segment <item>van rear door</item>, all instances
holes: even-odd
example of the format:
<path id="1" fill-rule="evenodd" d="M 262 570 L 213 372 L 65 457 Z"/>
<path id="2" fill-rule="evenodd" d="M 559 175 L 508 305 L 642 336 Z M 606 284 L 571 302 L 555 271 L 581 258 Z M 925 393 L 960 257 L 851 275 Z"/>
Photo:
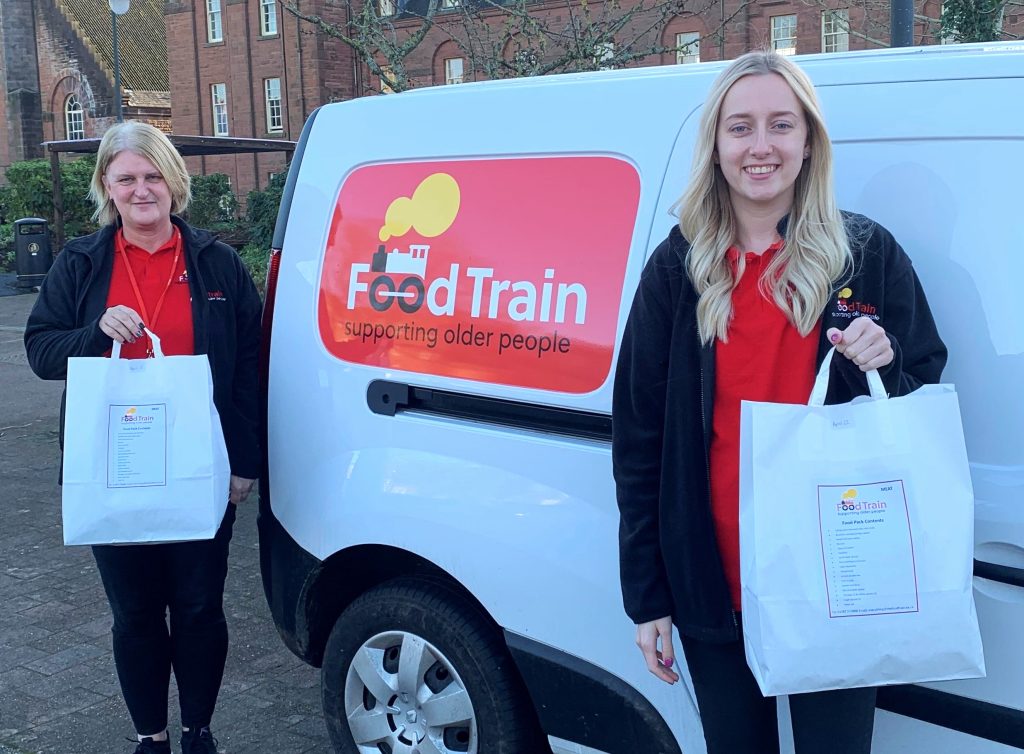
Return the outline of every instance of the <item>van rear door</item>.
<path id="1" fill-rule="evenodd" d="M 839 206 L 868 215 L 890 229 L 913 259 L 950 357 L 943 379 L 957 386 L 976 496 L 976 546 L 975 591 L 988 668 L 988 678 L 881 690 L 874 750 L 886 754 L 927 751 L 931 754 L 1010 752 L 1024 747 L 1024 645 L 1018 639 L 1024 620 L 1024 450 L 1018 431 L 1024 424 L 1024 336 L 1019 303 L 1024 271 L 1019 193 L 1011 170 L 1024 151 L 1024 108 L 1020 101 L 1024 56 L 986 57 L 986 78 L 962 78 L 975 61 L 952 57 L 930 62 L 932 77 L 937 67 L 949 68 L 949 79 L 820 87 L 835 150 Z"/>

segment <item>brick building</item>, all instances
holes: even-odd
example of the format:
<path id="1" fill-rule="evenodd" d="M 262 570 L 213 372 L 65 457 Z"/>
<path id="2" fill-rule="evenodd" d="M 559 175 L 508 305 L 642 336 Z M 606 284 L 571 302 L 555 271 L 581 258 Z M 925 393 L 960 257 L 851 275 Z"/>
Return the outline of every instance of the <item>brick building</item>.
<path id="1" fill-rule="evenodd" d="M 629 39 L 636 51 L 664 48 L 668 51 L 643 56 L 626 65 L 669 65 L 732 59 L 747 51 L 768 46 L 791 55 L 864 49 L 889 45 L 889 6 L 869 0 L 856 3 L 840 0 L 696 0 L 686 5 L 693 11 L 675 15 L 643 37 L 642 31 L 657 14 L 639 15 L 607 41 L 596 44 L 614 47 Z M 469 37 L 493 39 L 493 35 L 449 31 L 448 24 L 463 24 L 457 4 L 466 0 L 441 0 L 449 8 L 439 11 L 422 44 L 404 61 L 407 77 L 414 86 L 460 83 L 489 77 L 476 69 L 471 55 L 467 54 Z M 918 0 L 916 9 L 915 44 L 938 43 L 941 0 Z M 561 32 L 568 22 L 564 0 L 531 2 L 531 13 L 553 32 Z M 408 35 L 420 27 L 416 4 L 425 5 L 425 0 L 410 0 L 412 13 L 404 13 L 394 5 L 394 0 L 377 0 L 383 13 L 394 12 L 394 25 Z M 507 17 L 500 12 L 471 14 L 476 23 L 488 23 L 493 30 L 501 28 Z M 1023 25 L 1015 15 L 1006 20 L 1018 29 Z M 387 82 L 376 81 L 378 87 L 387 90 Z M 619 7 L 630 8 L 631 0 L 625 0 Z M 462 45 L 451 40 L 461 37 Z"/>
<path id="2" fill-rule="evenodd" d="M 105 0 L 6 0 L 0 3 L 0 122 L 5 132 L 0 138 L 0 170 L 16 161 L 42 156 L 42 141 L 98 137 L 115 119 L 113 57 L 109 7 Z M 149 121 L 164 129 L 170 128 L 170 105 L 162 8 L 163 0 L 132 0 L 129 12 L 120 18 L 119 39 L 124 117 Z"/>
<path id="3" fill-rule="evenodd" d="M 305 118 L 320 104 L 388 90 L 388 81 L 372 74 L 349 47 L 295 18 L 276 0 L 167 0 L 164 8 L 174 132 L 242 137 L 298 139 Z M 631 60 L 630 65 L 684 64 L 733 58 L 748 50 L 768 45 L 788 53 L 812 53 L 862 49 L 888 45 L 889 4 L 879 0 L 688 0 L 688 11 L 656 25 L 638 49 L 680 48 Z M 487 78 L 454 40 L 465 16 L 458 3 L 474 0 L 440 0 L 440 8 L 422 42 L 404 61 L 406 75 L 413 86 L 439 85 Z M 193 172 L 226 172 L 241 197 L 250 189 L 264 186 L 270 176 L 285 169 L 283 154 L 190 158 Z M 427 0 L 370 0 L 395 29 L 399 40 L 412 34 L 421 26 L 415 12 L 423 13 Z M 302 13 L 344 28 L 347 20 L 357 21 L 361 0 L 294 0 Z M 942 0 L 917 0 L 915 43 L 940 43 L 938 21 Z M 556 31 L 569 21 L 567 0 L 530 0 L 530 13 Z M 640 32 L 645 16 L 617 32 L 614 39 L 598 45 L 613 45 Z M 507 18 L 499 11 L 472 14 L 497 31 Z M 1007 15 L 1003 28 L 1021 34 L 1024 16 Z M 592 0 L 588 5 L 593 16 L 602 13 L 602 0 Z M 642 0 L 618 0 L 620 8 Z M 515 55 L 511 40 L 504 54 Z"/>
<path id="4" fill-rule="evenodd" d="M 307 116 L 318 106 L 326 102 L 353 98 L 358 90 L 357 69 L 349 49 L 316 33 L 287 13 L 275 0 L 167 0 L 164 9 L 169 56 L 170 84 L 174 133 L 271 139 L 298 139 Z M 242 198 L 249 189 L 265 187 L 269 177 L 285 169 L 285 155 L 281 153 L 188 158 L 192 173 L 225 173 Z M 342 21 L 342 7 L 332 0 L 315 0 L 302 4 L 330 21 Z"/>

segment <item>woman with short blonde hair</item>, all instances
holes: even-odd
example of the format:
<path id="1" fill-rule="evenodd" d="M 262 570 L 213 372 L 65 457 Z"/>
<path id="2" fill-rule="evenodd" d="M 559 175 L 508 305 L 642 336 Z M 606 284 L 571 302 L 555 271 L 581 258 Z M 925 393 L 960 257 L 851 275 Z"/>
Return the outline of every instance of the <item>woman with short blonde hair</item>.
<path id="1" fill-rule="evenodd" d="M 112 225 L 118 220 L 118 210 L 107 189 L 105 178 L 110 165 L 119 154 L 126 151 L 140 155 L 149 161 L 158 171 L 169 190 L 171 198 L 170 214 L 182 215 L 188 207 L 191 197 L 191 182 L 184 160 L 166 136 L 148 123 L 129 121 L 109 129 L 101 141 L 97 156 L 96 164 L 90 184 L 89 198 L 96 204 L 93 219 L 100 225 Z"/>
<path id="2" fill-rule="evenodd" d="M 865 373 L 877 368 L 890 395 L 901 395 L 940 378 L 947 355 L 908 257 L 886 230 L 866 217 L 838 211 L 834 197 L 831 147 L 816 93 L 808 77 L 791 61 L 773 52 L 751 52 L 734 61 L 715 81 L 703 110 L 688 187 L 677 205 L 679 223 L 653 253 L 643 273 L 622 338 L 613 394 L 613 464 L 620 514 L 620 570 L 625 610 L 637 625 L 636 640 L 650 671 L 666 683 L 678 682 L 672 628 L 678 629 L 710 754 L 771 754 L 780 751 L 775 700 L 763 698 L 744 657 L 739 569 L 739 421 L 741 400 L 806 404 L 819 366 L 832 347 L 846 358 L 834 359 L 827 403 L 841 403 L 867 392 Z M 796 754 L 869 754 L 876 692 L 870 688 L 792 695 L 790 705 Z M 853 293 L 869 307 L 847 306 Z"/>
<path id="3" fill-rule="evenodd" d="M 217 406 L 230 459 L 231 475 L 227 512 L 212 540 L 140 545 L 96 545 L 93 552 L 113 616 L 113 654 L 122 692 L 139 739 L 135 754 L 169 754 L 168 691 L 171 671 L 176 676 L 182 720 L 181 754 L 215 754 L 218 748 L 210 727 L 227 655 L 228 635 L 222 602 L 236 504 L 247 498 L 259 470 L 257 358 L 259 344 L 261 301 L 251 278 L 235 251 L 207 231 L 196 229 L 177 216 L 189 206 L 190 180 L 183 160 L 164 133 L 146 123 L 128 122 L 111 127 L 102 138 L 90 191 L 102 229 L 91 235 L 68 242 L 45 279 L 26 326 L 25 343 L 30 366 L 41 379 L 65 379 L 69 357 L 109 356 L 114 341 L 121 344 L 121 358 L 145 358 L 153 354 L 148 331 L 158 335 L 165 355 L 208 354 Z"/>

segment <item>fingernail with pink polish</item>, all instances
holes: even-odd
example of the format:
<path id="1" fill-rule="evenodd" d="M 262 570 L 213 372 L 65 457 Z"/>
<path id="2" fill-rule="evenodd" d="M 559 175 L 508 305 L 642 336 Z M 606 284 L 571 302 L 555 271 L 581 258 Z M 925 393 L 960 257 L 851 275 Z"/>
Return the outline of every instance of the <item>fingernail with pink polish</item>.
<path id="1" fill-rule="evenodd" d="M 671 668 L 674 662 L 672 657 L 668 657 L 663 660 L 663 665 L 667 668 Z"/>
<path id="2" fill-rule="evenodd" d="M 842 336 L 838 333 L 836 333 L 832 335 L 830 339 L 833 344 L 835 344 L 839 342 Z"/>

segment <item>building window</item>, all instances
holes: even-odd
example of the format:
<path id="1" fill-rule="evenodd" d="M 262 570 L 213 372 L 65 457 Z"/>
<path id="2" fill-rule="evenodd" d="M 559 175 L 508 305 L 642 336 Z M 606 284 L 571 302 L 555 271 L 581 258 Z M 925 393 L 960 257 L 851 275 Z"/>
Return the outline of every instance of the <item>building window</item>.
<path id="1" fill-rule="evenodd" d="M 264 80 L 265 88 L 266 116 L 267 131 L 271 133 L 283 131 L 283 121 L 280 78 L 272 78 Z"/>
<path id="2" fill-rule="evenodd" d="M 613 41 L 597 42 L 594 47 L 595 51 L 594 61 L 597 65 L 599 70 L 609 70 L 613 67 L 609 62 L 614 58 L 615 52 L 615 45 Z"/>
<path id="3" fill-rule="evenodd" d="M 460 7 L 462 3 L 462 0 L 441 0 L 440 8 L 449 9 Z"/>
<path id="4" fill-rule="evenodd" d="M 82 106 L 80 102 L 75 94 L 71 94 L 67 99 L 65 103 L 65 116 L 66 140 L 79 140 L 85 138 L 84 123 L 84 114 Z"/>
<path id="5" fill-rule="evenodd" d="M 228 118 L 226 88 L 226 84 L 221 83 L 211 85 L 211 94 L 213 110 L 213 128 L 215 136 L 225 136 L 229 134 L 228 125 Z"/>
<path id="6" fill-rule="evenodd" d="M 771 16 L 771 44 L 773 49 L 781 55 L 796 55 L 797 15 Z"/>
<path id="7" fill-rule="evenodd" d="M 849 12 L 845 9 L 827 10 L 822 12 L 822 51 L 826 53 L 839 52 L 845 52 L 849 50 Z"/>
<path id="8" fill-rule="evenodd" d="M 445 84 L 460 84 L 464 82 L 464 58 L 448 58 L 444 60 L 445 72 Z"/>
<path id="9" fill-rule="evenodd" d="M 223 29 L 221 5 L 221 0 L 206 0 L 207 21 L 208 33 L 208 40 L 210 43 L 223 41 Z"/>
<path id="10" fill-rule="evenodd" d="M 378 0 L 378 11 L 379 17 L 384 18 L 394 16 L 396 13 L 396 4 L 395 0 Z"/>
<path id="11" fill-rule="evenodd" d="M 688 64 L 700 62 L 700 32 L 684 32 L 676 34 L 676 60 L 677 64 Z"/>
<path id="12" fill-rule="evenodd" d="M 276 0 L 260 0 L 261 35 L 264 36 L 276 35 L 278 31 L 277 26 L 277 15 Z"/>
<path id="13" fill-rule="evenodd" d="M 389 94 L 394 93 L 393 85 L 394 81 L 394 76 L 393 69 L 389 66 L 381 66 L 380 87 L 380 92 L 383 94 Z"/>

